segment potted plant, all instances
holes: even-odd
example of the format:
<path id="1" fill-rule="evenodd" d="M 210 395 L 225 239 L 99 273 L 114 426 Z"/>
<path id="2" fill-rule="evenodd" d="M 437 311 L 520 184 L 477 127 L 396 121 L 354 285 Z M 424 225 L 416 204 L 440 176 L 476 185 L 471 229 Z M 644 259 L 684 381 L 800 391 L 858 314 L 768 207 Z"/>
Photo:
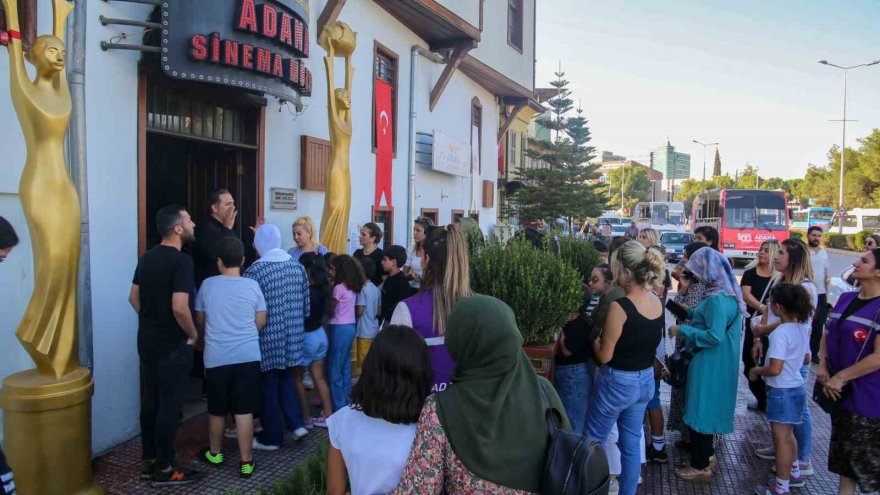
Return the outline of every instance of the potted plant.
<path id="1" fill-rule="evenodd" d="M 552 342 L 554 334 L 566 323 L 570 315 L 577 310 L 583 299 L 582 276 L 562 259 L 545 250 L 537 249 L 526 239 L 514 238 L 505 245 L 494 244 L 483 247 L 471 256 L 470 261 L 472 285 L 475 292 L 493 296 L 507 303 L 513 310 L 524 341 L 524 349 L 539 374 L 551 379 L 554 346 Z"/>

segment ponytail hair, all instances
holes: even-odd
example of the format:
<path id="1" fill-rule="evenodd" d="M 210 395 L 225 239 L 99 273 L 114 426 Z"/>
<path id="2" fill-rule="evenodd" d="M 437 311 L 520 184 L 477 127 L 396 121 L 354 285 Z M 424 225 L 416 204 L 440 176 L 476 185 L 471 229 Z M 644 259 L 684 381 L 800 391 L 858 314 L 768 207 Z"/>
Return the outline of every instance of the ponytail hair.
<path id="1" fill-rule="evenodd" d="M 469 264 L 466 239 L 459 224 L 451 224 L 444 228 L 437 228 L 431 229 L 430 235 L 426 242 L 425 253 L 428 257 L 428 264 L 420 291 L 432 290 L 433 308 L 433 326 L 439 336 L 444 336 L 446 329 L 446 321 L 453 307 L 458 300 L 473 295 L 470 284 Z"/>
<path id="2" fill-rule="evenodd" d="M 666 264 L 662 253 L 654 247 L 647 248 L 635 241 L 628 241 L 616 251 L 612 257 L 611 264 L 616 280 L 619 284 L 623 275 L 628 275 L 631 281 L 649 290 L 662 282 L 666 268 Z"/>

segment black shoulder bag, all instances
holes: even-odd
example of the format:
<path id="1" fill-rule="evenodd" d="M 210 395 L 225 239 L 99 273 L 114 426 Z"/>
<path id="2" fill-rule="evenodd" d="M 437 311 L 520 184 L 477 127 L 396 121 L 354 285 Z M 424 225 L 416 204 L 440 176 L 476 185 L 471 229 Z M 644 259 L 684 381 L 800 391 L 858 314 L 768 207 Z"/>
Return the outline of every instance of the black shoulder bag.
<path id="1" fill-rule="evenodd" d="M 604 449 L 600 443 L 562 428 L 562 413 L 552 405 L 543 386 L 539 385 L 545 409 L 545 416 L 551 441 L 546 458 L 540 494 L 545 495 L 608 495 L 610 483 L 610 473 Z"/>

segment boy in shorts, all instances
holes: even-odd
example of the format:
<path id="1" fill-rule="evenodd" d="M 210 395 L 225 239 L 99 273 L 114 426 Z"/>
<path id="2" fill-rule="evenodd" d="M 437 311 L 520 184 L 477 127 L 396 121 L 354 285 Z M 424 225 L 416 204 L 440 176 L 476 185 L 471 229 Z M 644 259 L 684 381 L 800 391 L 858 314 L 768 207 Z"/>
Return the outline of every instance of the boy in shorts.
<path id="1" fill-rule="evenodd" d="M 256 471 L 251 450 L 254 432 L 253 415 L 258 411 L 260 402 L 260 365 L 261 357 L 258 332 L 266 325 L 266 302 L 257 281 L 241 277 L 241 267 L 244 262 L 244 247 L 237 237 L 219 239 L 216 250 L 218 257 L 217 263 L 220 275 L 206 279 L 199 290 L 195 304 L 197 325 L 203 332 L 205 340 L 204 354 L 209 418 L 209 447 L 198 456 L 199 460 L 213 466 L 220 466 L 226 461 L 221 450 L 227 414 L 234 415 L 241 459 L 239 468 L 241 478 L 249 478 Z"/>

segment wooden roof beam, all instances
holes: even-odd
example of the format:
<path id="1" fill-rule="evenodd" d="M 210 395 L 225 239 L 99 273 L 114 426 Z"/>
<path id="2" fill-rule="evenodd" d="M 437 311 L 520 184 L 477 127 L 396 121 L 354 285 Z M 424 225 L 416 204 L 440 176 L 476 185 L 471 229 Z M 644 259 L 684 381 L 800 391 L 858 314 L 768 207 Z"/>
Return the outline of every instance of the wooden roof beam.
<path id="1" fill-rule="evenodd" d="M 347 0 L 328 0 L 318 19 L 316 32 L 319 38 L 325 26 L 336 22 Z"/>
<path id="2" fill-rule="evenodd" d="M 528 99 L 517 99 L 512 110 L 506 117 L 499 129 L 497 138 L 497 142 L 500 143 L 503 138 L 513 122 L 519 112 L 528 105 Z"/>
<path id="3" fill-rule="evenodd" d="M 443 71 L 434 86 L 430 94 L 430 111 L 433 111 L 452 77 L 467 53 L 472 49 L 476 47 L 477 42 L 473 41 L 467 41 L 454 46 L 450 57 Z"/>

